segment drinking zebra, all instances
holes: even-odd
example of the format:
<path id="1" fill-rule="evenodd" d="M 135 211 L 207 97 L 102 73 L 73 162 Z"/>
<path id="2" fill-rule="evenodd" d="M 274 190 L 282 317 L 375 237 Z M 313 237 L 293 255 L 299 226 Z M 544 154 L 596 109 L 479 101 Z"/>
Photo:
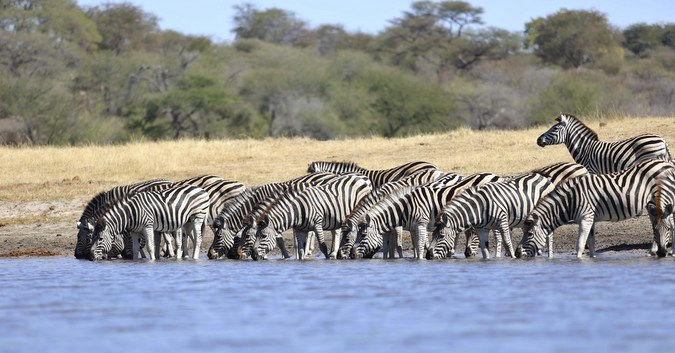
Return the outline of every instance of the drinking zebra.
<path id="1" fill-rule="evenodd" d="M 555 186 L 564 181 L 582 175 L 588 174 L 588 170 L 580 164 L 568 162 L 560 162 L 532 170 L 530 173 L 538 173 L 543 175 L 548 178 L 551 183 Z M 471 232 L 471 239 L 466 240 L 467 246 L 464 253 L 467 258 L 475 255 L 479 246 L 479 240 L 476 232 Z M 498 239 L 496 242 L 497 248 L 495 252 L 501 254 L 501 243 Z M 454 248 L 449 249 L 448 255 L 451 256 L 455 253 Z M 452 244 L 456 244 L 456 236 L 455 240 Z"/>
<path id="2" fill-rule="evenodd" d="M 325 257 L 329 258 L 328 250 L 324 239 L 323 230 L 339 230 L 343 222 L 358 202 L 372 190 L 372 184 L 368 177 L 358 174 L 346 174 L 339 177 L 326 184 L 312 187 L 296 192 L 292 192 L 284 194 L 265 210 L 250 226 L 249 234 L 255 233 L 255 240 L 252 245 L 250 241 L 245 241 L 245 246 L 251 248 L 252 258 L 262 258 L 275 247 L 274 239 L 280 237 L 283 231 L 293 228 L 297 244 L 296 249 L 297 259 L 302 260 L 305 256 L 305 245 L 309 231 L 314 231 L 321 250 Z M 334 248 L 338 245 L 334 240 Z"/>
<path id="3" fill-rule="evenodd" d="M 226 180 L 220 177 L 213 175 L 201 175 L 176 182 L 172 186 L 189 185 L 198 187 L 209 193 L 209 211 L 205 223 L 215 235 L 215 229 L 213 226 L 213 222 L 228 201 L 240 194 L 247 189 L 245 185 L 239 182 L 231 180 Z M 183 248 L 185 248 L 185 254 L 187 254 L 187 237 L 182 237 L 181 244 L 176 243 L 176 257 L 188 256 L 183 254 Z M 173 258 L 173 244 L 167 244 L 168 255 Z M 177 233 L 176 237 L 181 237 Z M 195 243 L 193 238 L 193 244 Z"/>
<path id="4" fill-rule="evenodd" d="M 133 240 L 133 259 L 137 259 L 139 250 L 139 238 L 143 238 L 147 244 L 151 259 L 155 260 L 159 252 L 155 250 L 154 232 L 171 232 L 176 231 L 190 224 L 195 240 L 193 258 L 198 259 L 201 240 L 202 226 L 206 220 L 209 210 L 209 197 L 207 192 L 200 188 L 190 185 L 182 185 L 159 191 L 149 191 L 136 193 L 120 200 L 112 205 L 107 211 L 96 223 L 90 251 L 92 260 L 99 260 L 107 257 L 112 246 L 122 233 L 129 232 Z M 177 242 L 181 240 L 179 235 Z"/>
<path id="5" fill-rule="evenodd" d="M 428 259 L 445 257 L 450 249 L 454 248 L 454 240 L 459 232 L 465 231 L 471 228 L 475 229 L 480 241 L 480 247 L 484 258 L 489 258 L 489 253 L 487 247 L 488 231 L 491 229 L 496 232 L 495 236 L 506 244 L 507 256 L 516 257 L 511 240 L 511 228 L 521 226 L 540 198 L 554 189 L 554 185 L 550 182 L 548 178 L 538 173 L 529 173 L 503 182 L 486 184 L 481 187 L 474 187 L 466 190 L 455 197 L 447 204 L 438 218 L 427 254 Z M 497 251 L 496 256 L 502 255 Z"/>
<path id="6" fill-rule="evenodd" d="M 673 216 L 675 201 L 675 180 L 668 178 L 658 178 L 652 198 L 647 204 L 647 208 L 654 233 L 654 244 L 656 244 L 656 256 L 663 257 L 668 254 L 666 247 L 669 237 L 675 246 L 675 217 Z M 654 247 L 651 251 L 654 252 Z"/>
<path id="7" fill-rule="evenodd" d="M 229 258 L 241 258 L 237 251 L 230 251 L 244 245 L 239 242 L 246 217 L 256 209 L 264 209 L 283 193 L 302 189 L 310 186 L 322 184 L 337 177 L 334 173 L 321 172 L 309 174 L 283 182 L 265 184 L 250 188 L 225 203 L 218 216 L 214 221 L 214 240 L 208 252 L 209 259 L 218 259 L 225 255 Z M 278 238 L 278 244 L 284 257 L 290 258 L 282 238 Z"/>
<path id="8" fill-rule="evenodd" d="M 371 181 L 374 188 L 379 187 L 388 182 L 394 181 L 423 169 L 437 169 L 436 166 L 430 163 L 421 161 L 410 162 L 393 168 L 382 170 L 372 170 L 363 168 L 352 162 L 336 162 L 316 161 L 309 164 L 308 169 L 308 173 L 321 172 L 330 172 L 338 174 L 359 173 L 368 176 Z"/>
<path id="9" fill-rule="evenodd" d="M 78 234 L 74 255 L 76 259 L 88 259 L 90 255 L 91 241 L 96 220 L 102 216 L 112 204 L 120 200 L 131 193 L 147 190 L 153 190 L 168 185 L 172 182 L 162 179 L 155 179 L 128 185 L 114 187 L 107 191 L 100 192 L 89 201 L 85 207 L 83 212 L 77 223 Z M 124 243 L 120 243 L 120 247 L 115 250 L 123 255 Z"/>
<path id="10" fill-rule="evenodd" d="M 586 167 L 590 173 L 603 174 L 621 171 L 644 160 L 655 159 L 668 161 L 672 159 L 668 146 L 665 140 L 659 136 L 650 134 L 644 134 L 615 142 L 604 142 L 599 140 L 597 134 L 574 116 L 566 114 L 561 114 L 556 119 L 557 123 L 537 139 L 537 144 L 541 147 L 564 143 L 576 162 Z"/>
<path id="11" fill-rule="evenodd" d="M 444 185 L 446 186 L 453 185 L 463 178 L 461 175 L 454 173 L 444 173 L 435 169 L 423 169 L 400 179 L 396 181 L 386 183 L 379 187 L 372 190 L 371 193 L 362 199 L 347 218 L 341 228 L 340 243 L 339 250 L 336 254 L 337 258 L 345 259 L 349 258 L 349 253 L 355 241 L 358 223 L 363 214 L 381 199 L 404 187 L 421 185 L 433 182 L 440 186 Z M 395 252 L 402 258 L 402 227 L 395 227 L 393 231 L 383 234 L 383 258 L 394 258 Z"/>
<path id="12" fill-rule="evenodd" d="M 581 257 L 588 239 L 589 255 L 594 256 L 595 247 L 594 224 L 598 221 L 619 221 L 639 216 L 652 198 L 657 180 L 661 178 L 672 178 L 675 168 L 671 163 L 658 160 L 648 160 L 635 165 L 621 172 L 600 175 L 590 174 L 568 180 L 560 184 L 550 193 L 541 199 L 525 222 L 524 235 L 516 251 L 518 257 L 535 255 L 538 249 L 542 249 L 546 241 L 550 257 L 552 257 L 552 232 L 561 225 L 575 223 L 579 225 L 579 233 L 576 248 L 577 257 Z M 657 243 L 652 245 L 652 253 L 656 250 Z"/>
<path id="13" fill-rule="evenodd" d="M 350 254 L 350 258 L 365 258 L 372 257 L 383 245 L 383 233 L 389 232 L 398 225 L 411 232 L 414 247 L 413 258 L 422 258 L 428 238 L 427 233 L 431 221 L 435 219 L 436 215 L 442 211 L 444 205 L 456 195 L 465 189 L 474 186 L 504 180 L 500 176 L 490 173 L 478 173 L 464 178 L 452 186 L 442 186 L 426 185 L 404 188 L 383 199 L 368 210 L 359 222 L 357 238 Z"/>

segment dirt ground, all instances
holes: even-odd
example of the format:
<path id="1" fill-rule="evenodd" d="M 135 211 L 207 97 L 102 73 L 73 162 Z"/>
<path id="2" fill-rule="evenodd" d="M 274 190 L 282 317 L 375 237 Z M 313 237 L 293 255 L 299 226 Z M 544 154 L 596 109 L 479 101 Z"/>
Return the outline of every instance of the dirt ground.
<path id="1" fill-rule="evenodd" d="M 0 224 L 0 257 L 45 256 L 60 256 L 73 257 L 77 233 L 76 224 L 87 201 L 83 199 L 76 199 L 66 201 L 32 202 L 16 204 L 0 201 L 0 219 L 10 219 L 14 218 L 35 219 L 35 222 L 22 224 Z M 617 252 L 633 252 L 647 255 L 652 238 L 649 220 L 645 212 L 640 217 L 620 222 L 601 222 L 596 225 L 596 250 L 599 256 L 607 256 Z M 559 228 L 554 235 L 554 249 L 555 253 L 572 254 L 575 250 L 577 228 L 574 224 Z M 212 241 L 212 232 L 206 231 L 202 247 L 202 258 L 206 258 L 205 254 Z M 410 239 L 408 235 L 404 240 L 404 249 L 410 257 L 411 251 Z M 515 230 L 513 236 L 514 244 L 521 240 L 522 234 L 519 230 Z M 287 232 L 287 246 L 292 254 L 291 233 Z M 463 249 L 463 244 L 458 244 L 458 249 Z M 458 250 L 458 255 L 463 252 Z"/>

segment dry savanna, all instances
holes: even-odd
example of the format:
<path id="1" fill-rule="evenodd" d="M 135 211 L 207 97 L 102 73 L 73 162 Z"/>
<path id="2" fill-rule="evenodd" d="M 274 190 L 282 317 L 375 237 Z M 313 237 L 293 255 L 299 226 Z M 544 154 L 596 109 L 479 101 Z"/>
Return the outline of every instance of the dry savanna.
<path id="1" fill-rule="evenodd" d="M 42 256 L 49 255 L 72 256 L 76 238 L 75 224 L 87 202 L 95 195 L 114 186 L 155 178 L 178 180 L 202 174 L 211 174 L 252 185 L 286 180 L 306 173 L 307 165 L 313 161 L 352 161 L 367 169 L 387 169 L 416 159 L 433 163 L 441 170 L 467 174 L 486 171 L 507 175 L 514 174 L 561 161 L 573 161 L 566 148 L 560 145 L 543 148 L 537 146 L 535 140 L 549 125 L 518 131 L 477 131 L 461 129 L 445 133 L 390 139 L 379 137 L 323 141 L 301 138 L 281 138 L 257 140 L 191 140 L 129 143 L 125 145 L 64 147 L 0 147 L 0 256 Z M 598 253 L 629 252 L 646 252 L 651 237 L 648 218 L 644 215 L 635 219 L 614 223 L 599 223 L 596 229 Z M 671 146 L 675 146 L 675 117 L 663 118 L 646 117 L 583 121 L 597 133 L 601 141 L 615 141 L 643 133 L 657 134 L 665 138 Z M 555 252 L 570 253 L 576 240 L 576 226 L 563 226 L 555 232 Z M 206 233 L 202 252 L 210 245 L 212 234 Z M 521 233 L 514 231 L 514 242 L 520 241 Z"/>

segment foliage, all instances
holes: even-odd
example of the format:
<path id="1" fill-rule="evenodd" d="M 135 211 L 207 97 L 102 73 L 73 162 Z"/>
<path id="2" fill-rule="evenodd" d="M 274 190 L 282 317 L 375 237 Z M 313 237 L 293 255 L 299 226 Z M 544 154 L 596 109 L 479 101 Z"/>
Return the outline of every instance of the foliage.
<path id="1" fill-rule="evenodd" d="M 533 49 L 535 54 L 545 62 L 563 66 L 567 68 L 579 68 L 587 64 L 595 62 L 608 55 L 615 55 L 616 49 L 620 47 L 620 34 L 610 26 L 605 15 L 595 11 L 563 9 L 544 18 L 537 18 L 527 23 L 526 28 L 527 38 L 525 42 L 526 47 Z"/>
<path id="2" fill-rule="evenodd" d="M 206 37 L 159 29 L 157 16 L 129 3 L 109 3 L 81 9 L 73 0 L 0 0 L 0 143 L 56 144 L 117 143 L 142 139 L 159 140 L 189 138 L 219 139 L 303 136 L 321 140 L 374 135 L 392 137 L 449 130 L 464 126 L 474 129 L 518 129 L 542 122 L 562 110 L 582 116 L 628 115 L 672 116 L 675 111 L 675 24 L 635 24 L 620 31 L 611 26 L 604 15 L 596 11 L 564 10 L 528 22 L 526 35 L 483 25 L 483 9 L 463 1 L 417 1 L 378 34 L 352 33 L 339 24 L 320 24 L 314 28 L 291 12 L 277 8 L 260 9 L 245 3 L 233 7 L 235 42 L 217 43 Z"/>

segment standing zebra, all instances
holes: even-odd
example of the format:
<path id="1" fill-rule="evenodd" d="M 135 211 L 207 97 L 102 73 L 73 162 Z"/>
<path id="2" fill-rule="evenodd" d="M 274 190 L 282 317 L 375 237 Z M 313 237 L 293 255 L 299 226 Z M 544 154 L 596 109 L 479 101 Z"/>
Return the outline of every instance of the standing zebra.
<path id="1" fill-rule="evenodd" d="M 410 162 L 393 168 L 382 170 L 371 170 L 360 167 L 352 162 L 336 162 L 316 161 L 309 164 L 308 169 L 308 173 L 321 172 L 330 172 L 338 174 L 355 173 L 359 173 L 369 177 L 374 188 L 379 187 L 388 182 L 392 182 L 409 175 L 417 171 L 425 169 L 437 169 L 436 166 L 430 163 L 421 161 Z"/>
<path id="2" fill-rule="evenodd" d="M 639 216 L 653 196 L 657 178 L 672 178 L 675 168 L 671 163 L 657 160 L 647 160 L 620 172 L 600 175 L 590 174 L 568 180 L 560 184 L 550 193 L 541 199 L 525 222 L 524 235 L 516 251 L 517 256 L 534 256 L 538 249 L 542 249 L 545 242 L 548 243 L 549 257 L 552 257 L 552 232 L 561 225 L 575 223 L 579 225 L 579 233 L 576 247 L 577 257 L 581 257 L 587 242 L 592 258 L 595 251 L 594 223 L 598 221 L 620 221 Z M 653 244 L 652 251 L 657 250 L 653 248 L 658 244 Z"/>
<path id="3" fill-rule="evenodd" d="M 218 216 L 214 221 L 214 240 L 208 252 L 209 259 L 217 259 L 227 254 L 228 258 L 239 258 L 239 254 L 229 250 L 242 246 L 239 241 L 246 217 L 256 209 L 262 208 L 263 210 L 274 200 L 284 193 L 305 188 L 310 186 L 322 184 L 336 178 L 335 174 L 322 172 L 309 174 L 283 182 L 264 184 L 250 188 L 225 203 Z M 283 238 L 278 238 L 278 244 L 284 257 L 290 257 L 283 242 Z"/>
<path id="4" fill-rule="evenodd" d="M 452 186 L 434 186 L 434 184 L 405 188 L 386 197 L 369 209 L 359 222 L 357 238 L 350 254 L 350 258 L 363 258 L 372 257 L 383 245 L 382 233 L 389 232 L 395 227 L 400 225 L 405 229 L 410 231 L 413 239 L 414 252 L 413 258 L 422 258 L 428 239 L 427 230 L 438 213 L 442 212 L 443 206 L 456 195 L 465 189 L 474 186 L 503 180 L 500 176 L 490 173 L 478 173 L 464 178 Z"/>
<path id="5" fill-rule="evenodd" d="M 561 114 L 556 119 L 557 123 L 537 139 L 537 144 L 541 147 L 564 143 L 576 162 L 586 167 L 590 173 L 603 174 L 621 171 L 644 160 L 655 159 L 668 161 L 672 159 L 668 146 L 665 140 L 659 136 L 650 134 L 644 134 L 615 142 L 604 142 L 599 140 L 597 134 L 573 115 Z"/>
<path id="6" fill-rule="evenodd" d="M 553 190 L 554 186 L 548 178 L 538 173 L 530 173 L 502 182 L 487 184 L 481 187 L 470 188 L 456 196 L 445 206 L 443 213 L 439 215 L 427 254 L 428 259 L 445 257 L 449 249 L 454 248 L 453 241 L 458 233 L 473 228 L 477 231 L 480 242 L 480 247 L 484 258 L 490 258 L 487 246 L 488 230 L 496 231 L 496 237 L 506 244 L 507 255 L 515 257 L 514 251 L 511 240 L 511 228 L 521 226 L 540 198 Z M 502 255 L 497 251 L 496 256 Z"/>
<path id="7" fill-rule="evenodd" d="M 171 185 L 169 181 L 161 179 L 155 179 L 128 185 L 114 187 L 110 190 L 101 192 L 88 202 L 77 224 L 78 233 L 74 256 L 78 259 L 88 259 L 90 255 L 91 241 L 96 220 L 102 216 L 112 204 L 117 202 L 131 193 L 139 192 L 149 190 L 154 190 L 160 187 Z M 124 243 L 120 243 L 121 247 L 115 250 L 121 253 Z"/>
<path id="8" fill-rule="evenodd" d="M 444 173 L 435 169 L 423 169 L 400 179 L 396 181 L 386 183 L 379 187 L 372 190 L 372 192 L 362 199 L 347 218 L 341 228 L 340 245 L 339 250 L 336 255 L 337 258 L 347 259 L 355 240 L 358 223 L 361 217 L 375 204 L 383 198 L 404 187 L 421 185 L 433 182 L 437 185 L 442 186 L 446 186 L 453 185 L 463 178 L 461 175 L 454 173 Z M 402 258 L 402 227 L 398 226 L 393 231 L 385 233 L 383 241 L 383 258 L 394 258 L 394 251 L 398 252 L 399 258 Z"/>
<path id="9" fill-rule="evenodd" d="M 129 232 L 133 239 L 133 259 L 138 259 L 139 243 L 139 238 L 144 238 L 148 246 L 151 259 L 155 260 L 157 256 L 155 248 L 154 232 L 173 232 L 191 224 L 195 240 L 193 258 L 198 259 L 202 227 L 207 217 L 209 205 L 209 197 L 207 192 L 200 188 L 189 185 L 183 185 L 160 191 L 149 191 L 137 193 L 112 205 L 106 213 L 97 221 L 94 232 L 90 251 L 92 260 L 99 260 L 105 258 L 111 249 L 114 241 L 124 232 Z"/>
<path id="10" fill-rule="evenodd" d="M 304 248 L 308 231 L 314 231 L 319 243 L 320 248 L 325 257 L 329 257 L 323 234 L 323 230 L 337 230 L 359 201 L 372 190 L 372 184 L 368 177 L 358 174 L 345 174 L 326 184 L 308 188 L 298 192 L 286 193 L 266 209 L 251 226 L 250 232 L 256 232 L 256 239 L 253 245 L 247 242 L 245 245 L 252 247 L 252 255 L 258 258 L 264 258 L 265 254 L 274 248 L 274 239 L 281 236 L 282 232 L 288 229 L 293 228 L 297 243 L 296 250 L 297 259 L 301 260 L 305 257 Z M 334 248 L 338 244 L 334 241 Z"/>

